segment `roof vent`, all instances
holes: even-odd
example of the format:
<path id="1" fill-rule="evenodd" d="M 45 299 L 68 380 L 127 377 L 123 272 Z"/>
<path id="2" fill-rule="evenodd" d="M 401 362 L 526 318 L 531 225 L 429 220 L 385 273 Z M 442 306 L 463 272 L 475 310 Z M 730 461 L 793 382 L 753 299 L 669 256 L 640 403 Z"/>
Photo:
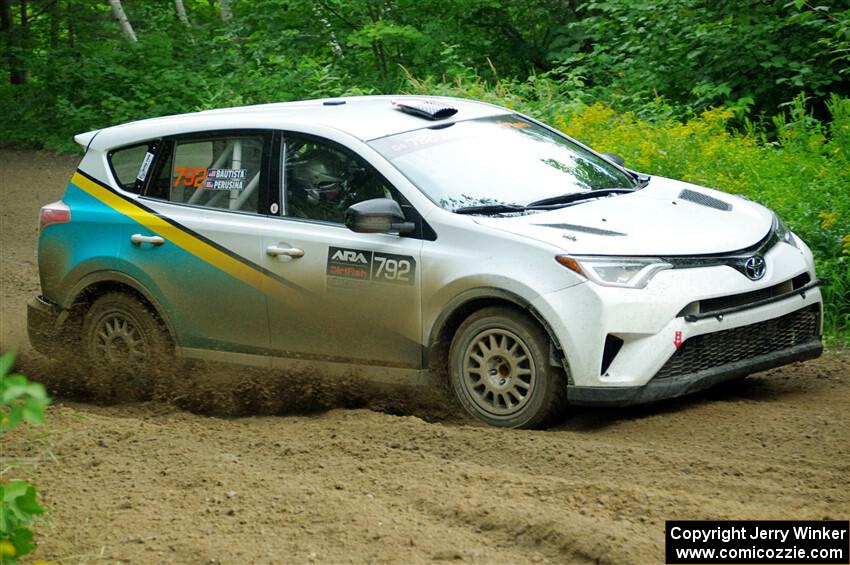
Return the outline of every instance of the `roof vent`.
<path id="1" fill-rule="evenodd" d="M 684 189 L 679 193 L 678 198 L 692 202 L 701 205 L 724 211 L 732 211 L 732 205 L 724 201 L 699 192 L 688 189 Z"/>
<path id="2" fill-rule="evenodd" d="M 398 99 L 391 101 L 393 105 L 402 112 L 431 120 L 438 120 L 448 118 L 457 113 L 457 109 L 438 102 L 426 100 L 412 99 Z"/>

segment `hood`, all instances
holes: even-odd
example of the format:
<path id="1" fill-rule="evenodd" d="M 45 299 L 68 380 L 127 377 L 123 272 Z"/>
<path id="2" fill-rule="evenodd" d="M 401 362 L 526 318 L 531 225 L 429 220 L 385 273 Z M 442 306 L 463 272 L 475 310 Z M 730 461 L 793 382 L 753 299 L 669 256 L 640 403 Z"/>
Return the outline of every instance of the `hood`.
<path id="1" fill-rule="evenodd" d="M 773 216 L 771 211 L 755 203 L 726 193 L 660 177 L 654 177 L 646 187 L 633 193 L 601 198 L 551 211 L 510 217 L 474 217 L 477 223 L 553 244 L 572 254 L 639 256 L 696 255 L 733 252 L 752 246 L 764 238 L 772 228 Z"/>

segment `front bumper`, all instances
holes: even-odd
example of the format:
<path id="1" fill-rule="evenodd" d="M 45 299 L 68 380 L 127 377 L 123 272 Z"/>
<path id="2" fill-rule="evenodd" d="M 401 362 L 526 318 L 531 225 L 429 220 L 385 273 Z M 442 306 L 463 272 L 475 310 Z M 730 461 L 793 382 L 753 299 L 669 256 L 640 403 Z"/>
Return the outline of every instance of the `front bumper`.
<path id="1" fill-rule="evenodd" d="M 694 392 L 726 380 L 789 363 L 817 357 L 821 353 L 822 299 L 809 253 L 780 242 L 765 257 L 769 268 L 763 279 L 755 283 L 728 266 L 673 269 L 658 274 L 645 289 L 621 289 L 585 283 L 540 297 L 531 304 L 549 323 L 563 353 L 568 374 L 568 400 L 577 404 L 623 405 L 641 403 Z M 730 297 L 745 297 L 740 301 L 728 301 Z"/>
<path id="2" fill-rule="evenodd" d="M 791 363 L 815 358 L 821 355 L 823 347 L 819 337 L 780 351 L 769 353 L 688 374 L 663 379 L 655 378 L 642 387 L 585 387 L 569 386 L 567 395 L 570 403 L 578 405 L 613 406 L 622 406 L 646 403 L 693 393 L 704 390 L 722 382 L 746 376 L 752 373 L 766 370 Z"/>
<path id="3" fill-rule="evenodd" d="M 51 356 L 56 356 L 62 349 L 62 343 L 60 325 L 64 318 L 63 310 L 39 296 L 28 301 L 27 306 L 27 329 L 30 342 L 35 349 L 41 353 Z"/>

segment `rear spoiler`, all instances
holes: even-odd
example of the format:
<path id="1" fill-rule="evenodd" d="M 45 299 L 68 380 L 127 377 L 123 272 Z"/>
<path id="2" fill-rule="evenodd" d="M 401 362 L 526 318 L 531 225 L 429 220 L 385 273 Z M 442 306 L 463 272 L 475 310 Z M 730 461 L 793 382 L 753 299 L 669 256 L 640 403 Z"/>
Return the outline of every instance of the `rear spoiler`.
<path id="1" fill-rule="evenodd" d="M 91 143 L 96 136 L 101 130 L 94 130 L 85 133 L 81 133 L 74 136 L 74 141 L 78 144 L 85 148 L 86 152 L 87 151 Z"/>

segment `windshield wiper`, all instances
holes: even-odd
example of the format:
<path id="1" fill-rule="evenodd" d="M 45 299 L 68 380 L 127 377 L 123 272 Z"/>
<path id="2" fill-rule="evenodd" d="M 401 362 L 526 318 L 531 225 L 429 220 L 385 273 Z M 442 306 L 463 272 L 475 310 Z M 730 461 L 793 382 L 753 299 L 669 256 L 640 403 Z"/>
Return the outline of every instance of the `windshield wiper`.
<path id="1" fill-rule="evenodd" d="M 492 204 L 488 205 L 478 205 L 461 207 L 454 210 L 454 213 L 461 214 L 485 214 L 513 213 L 522 212 L 528 210 L 528 207 L 517 204 Z"/>
<path id="2" fill-rule="evenodd" d="M 614 194 L 629 193 L 634 192 L 634 189 L 624 188 L 608 188 L 604 189 L 599 189 L 576 193 L 569 193 L 542 199 L 529 203 L 525 208 L 562 204 L 567 204 L 582 200 L 595 198 Z"/>
<path id="3" fill-rule="evenodd" d="M 517 213 L 532 210 L 551 210 L 563 207 L 579 201 L 618 194 L 634 192 L 635 189 L 621 188 L 606 188 L 576 193 L 569 193 L 537 200 L 526 205 L 514 204 L 493 204 L 466 206 L 453 210 L 459 214 L 480 214 L 485 215 L 490 214 Z"/>

